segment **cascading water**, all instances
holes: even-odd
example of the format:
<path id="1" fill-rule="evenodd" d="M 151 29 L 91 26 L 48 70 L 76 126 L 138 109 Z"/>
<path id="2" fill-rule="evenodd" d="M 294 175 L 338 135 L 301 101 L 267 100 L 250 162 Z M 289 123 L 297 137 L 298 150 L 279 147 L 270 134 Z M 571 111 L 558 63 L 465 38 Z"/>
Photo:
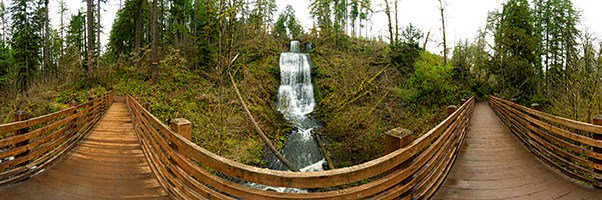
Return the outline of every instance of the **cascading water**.
<path id="1" fill-rule="evenodd" d="M 319 169 L 310 169 L 313 171 L 322 170 L 321 165 L 313 165 L 318 162 L 322 162 L 323 157 L 315 140 L 313 139 L 311 131 L 319 125 L 306 115 L 311 113 L 315 106 L 313 87 L 311 79 L 311 62 L 308 54 L 300 53 L 300 48 L 299 41 L 291 41 L 290 52 L 281 53 L 280 60 L 281 82 L 278 94 L 278 109 L 294 127 L 294 131 L 288 136 L 287 141 L 282 151 L 283 156 L 295 166 L 302 168 L 308 166 L 319 166 Z M 279 160 L 270 165 L 274 169 L 285 170 L 287 169 Z"/>
<path id="2" fill-rule="evenodd" d="M 315 106 L 313 87 L 311 80 L 311 61 L 308 54 L 300 53 L 300 46 L 299 41 L 291 41 L 290 52 L 281 53 L 280 60 L 281 83 L 279 88 L 278 97 L 278 104 L 277 108 L 293 126 L 294 130 L 288 137 L 285 145 L 282 150 L 282 155 L 295 166 L 299 168 L 304 172 L 311 171 L 322 171 L 324 160 L 318 145 L 312 136 L 312 129 L 319 127 L 318 123 L 306 115 L 312 112 Z M 274 190 L 282 192 L 304 192 L 306 191 L 292 188 L 286 188 L 268 187 L 252 184 L 253 187 L 257 187 L 269 190 Z M 273 161 L 268 168 L 280 170 L 289 170 L 274 156 L 268 160 Z"/>

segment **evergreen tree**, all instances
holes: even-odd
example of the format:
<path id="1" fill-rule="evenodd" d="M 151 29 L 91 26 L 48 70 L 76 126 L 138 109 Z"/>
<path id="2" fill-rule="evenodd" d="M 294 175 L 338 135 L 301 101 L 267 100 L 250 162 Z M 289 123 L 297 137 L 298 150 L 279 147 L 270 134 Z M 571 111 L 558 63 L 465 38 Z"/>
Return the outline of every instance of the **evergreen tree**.
<path id="1" fill-rule="evenodd" d="M 138 13 L 138 0 L 126 0 L 123 8 L 117 12 L 117 17 L 116 17 L 111 30 L 108 45 L 108 50 L 110 54 L 114 57 L 118 56 L 122 54 L 128 54 L 138 47 L 136 45 L 136 37 L 142 37 L 142 33 L 138 35 L 136 24 Z M 141 13 L 143 14 L 142 19 L 146 19 L 148 17 L 147 14 L 153 12 L 149 10 L 150 6 L 146 1 L 142 1 L 144 3 L 141 9 L 145 11 Z M 148 30 L 147 28 L 143 28 L 144 26 L 148 26 L 148 24 L 141 24 L 140 30 Z M 144 41 L 144 39 L 140 38 L 140 42 Z M 143 23 L 147 20 L 142 20 Z"/>
<path id="2" fill-rule="evenodd" d="M 42 19 L 39 12 L 39 2 L 35 2 L 24 0 L 14 0 L 11 8 L 12 20 L 12 47 L 14 54 L 13 60 L 17 74 L 17 82 L 20 89 L 24 90 L 28 88 L 31 82 L 39 70 L 41 61 L 40 52 L 43 44 L 43 40 L 40 31 L 42 27 Z"/>
<path id="3" fill-rule="evenodd" d="M 328 35 L 333 27 L 332 26 L 332 21 L 331 16 L 332 12 L 331 8 L 332 4 L 332 0 L 312 0 L 311 4 L 310 5 L 310 14 L 314 19 L 316 22 L 317 27 L 313 28 L 318 28 L 323 35 Z"/>
<path id="4" fill-rule="evenodd" d="M 296 38 L 302 34 L 303 34 L 303 29 L 296 17 L 294 9 L 289 5 L 288 4 L 285 10 L 285 11 L 280 14 L 278 19 L 274 25 L 276 34 L 282 37 L 283 36 L 288 36 L 291 38 Z"/>
<path id="5" fill-rule="evenodd" d="M 66 43 L 67 51 L 70 54 L 77 53 L 82 59 L 85 55 L 84 35 L 85 27 L 85 17 L 84 12 L 80 11 L 76 14 L 71 16 L 71 19 L 69 23 L 66 38 Z"/>
<path id="6" fill-rule="evenodd" d="M 12 59 L 12 55 L 11 51 L 6 44 L 2 43 L 1 45 L 0 43 L 0 86 L 4 86 L 9 78 L 9 73 L 11 70 L 13 60 Z"/>
<path id="7" fill-rule="evenodd" d="M 536 57 L 535 53 L 537 46 L 537 38 L 533 33 L 534 29 L 528 2 L 525 0 L 510 0 L 504 5 L 500 16 L 498 33 L 495 36 L 496 53 L 497 55 L 494 64 L 496 71 L 505 81 L 507 87 L 511 87 L 516 89 L 519 96 L 525 97 L 534 94 L 535 84 L 537 81 L 535 74 L 535 65 Z"/>
<path id="8" fill-rule="evenodd" d="M 577 53 L 577 40 L 579 33 L 576 27 L 579 21 L 580 13 L 574 9 L 572 2 L 569 0 L 534 0 L 533 16 L 536 22 L 535 34 L 539 39 L 537 51 L 537 60 L 536 64 L 538 67 L 537 71 L 545 80 L 546 90 L 549 95 L 551 91 L 564 87 L 562 85 L 566 78 L 564 71 L 571 67 L 569 64 L 574 57 L 570 55 Z"/>
<path id="9" fill-rule="evenodd" d="M 8 17 L 9 12 L 6 10 L 6 6 L 4 2 L 4 0 L 0 1 L 0 20 L 1 26 L 0 26 L 2 33 L 1 32 L 2 36 L 1 38 L 2 40 L 2 44 L 6 46 L 6 45 L 8 38 L 9 33 L 8 32 L 8 25 L 9 27 L 8 19 L 9 15 Z"/>

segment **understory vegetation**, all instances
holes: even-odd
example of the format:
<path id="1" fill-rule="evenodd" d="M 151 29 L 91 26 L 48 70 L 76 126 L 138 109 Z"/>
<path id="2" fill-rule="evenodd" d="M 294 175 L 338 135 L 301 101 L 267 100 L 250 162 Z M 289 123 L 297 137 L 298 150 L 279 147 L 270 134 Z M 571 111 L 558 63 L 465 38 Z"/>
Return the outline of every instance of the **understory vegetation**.
<path id="1" fill-rule="evenodd" d="M 99 46 L 99 5 L 87 0 L 87 12 L 79 11 L 68 20 L 65 14 L 66 5 L 61 2 L 61 29 L 50 29 L 46 4 L 20 0 L 14 0 L 9 10 L 0 2 L 0 22 L 3 26 L 0 49 L 0 123 L 9 123 L 15 110 L 26 110 L 34 117 L 64 109 L 71 103 L 81 103 L 110 91 L 123 95 L 130 94 L 151 105 L 152 113 L 167 125 L 174 118 L 186 118 L 193 123 L 193 142 L 214 153 L 239 162 L 259 166 L 266 166 L 268 152 L 241 105 L 229 77 L 233 78 L 257 123 L 277 149 L 281 149 L 293 128 L 276 109 L 280 76 L 279 61 L 280 53 L 288 51 L 290 39 L 313 43 L 314 48 L 308 51 L 313 63 L 312 76 L 317 107 L 311 115 L 320 122 L 323 128 L 316 131 L 325 141 L 325 146 L 336 167 L 352 166 L 383 156 L 385 132 L 396 127 L 409 129 L 418 136 L 431 129 L 445 118 L 445 106 L 459 104 L 460 100 L 474 96 L 483 101 L 489 95 L 496 95 L 507 99 L 516 98 L 523 106 L 538 102 L 546 112 L 589 123 L 594 115 L 602 113 L 602 55 L 600 40 L 586 31 L 578 31 L 579 13 L 569 0 L 508 0 L 497 10 L 491 11 L 483 29 L 473 41 L 458 41 L 453 48 L 448 48 L 443 24 L 443 41 L 434 41 L 413 25 L 398 27 L 397 18 L 393 24 L 389 3 L 399 1 L 386 1 L 390 35 L 385 39 L 367 36 L 368 26 L 375 2 L 367 1 L 311 0 L 309 11 L 315 23 L 311 28 L 304 30 L 290 5 L 279 17 L 275 16 L 277 7 L 275 0 L 205 0 L 165 1 L 125 0 L 115 19 L 106 48 Z M 428 42 L 441 42 L 442 52 L 434 52 L 425 49 Z M 566 17 L 547 16 L 553 11 L 562 11 Z M 34 24 L 33 28 L 25 30 L 22 24 Z M 6 22 L 7 16 L 12 16 L 12 24 Z"/>

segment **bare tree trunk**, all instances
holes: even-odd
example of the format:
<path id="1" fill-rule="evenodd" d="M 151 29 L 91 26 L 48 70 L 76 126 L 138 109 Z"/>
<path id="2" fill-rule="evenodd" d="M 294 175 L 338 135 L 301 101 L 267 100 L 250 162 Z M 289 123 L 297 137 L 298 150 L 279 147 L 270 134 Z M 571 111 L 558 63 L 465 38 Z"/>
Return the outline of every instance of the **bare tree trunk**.
<path id="1" fill-rule="evenodd" d="M 388 18 L 388 22 L 390 39 L 390 43 L 392 44 L 396 41 L 393 40 L 395 39 L 393 33 L 392 21 L 391 16 L 389 4 L 388 0 L 385 0 L 385 14 L 386 14 Z"/>
<path id="2" fill-rule="evenodd" d="M 444 12 L 444 4 L 443 0 L 439 0 L 440 6 L 440 10 L 442 26 L 443 42 L 443 65 L 446 65 L 447 63 L 447 53 L 448 51 L 446 41 L 445 21 Z"/>
<path id="3" fill-rule="evenodd" d="M 158 29 L 158 8 L 157 1 L 159 0 L 153 0 L 152 17 L 152 33 L 151 38 L 152 58 L 151 62 L 153 71 L 152 76 L 153 83 L 157 81 L 158 73 L 158 51 L 157 47 Z"/>
<path id="4" fill-rule="evenodd" d="M 100 5 L 101 1 L 99 0 L 98 0 L 97 5 L 97 25 L 96 23 L 97 37 L 97 46 L 96 65 L 96 69 L 99 69 L 100 67 L 100 63 L 101 45 L 100 41 L 101 25 L 101 17 L 100 19 L 101 13 L 101 9 Z"/>
<path id="5" fill-rule="evenodd" d="M 430 29 L 426 36 L 425 40 L 423 44 L 423 49 L 426 49 L 426 46 L 429 40 L 430 34 L 431 32 Z"/>
<path id="6" fill-rule="evenodd" d="M 400 0 L 395 0 L 394 4 L 395 14 L 395 41 L 397 42 L 399 39 L 399 27 L 398 20 L 399 22 L 398 15 L 398 1 Z"/>
<path id="7" fill-rule="evenodd" d="M 295 172 L 299 172 L 300 170 L 296 167 L 281 154 L 269 140 L 265 134 L 261 129 L 258 124 L 255 120 L 253 116 L 250 112 L 244 100 L 241 95 L 239 90 L 234 80 L 233 75 L 229 72 L 228 71 L 228 75 L 231 82 L 239 100 L 241 103 L 247 115 L 250 119 L 253 124 L 254 129 L 258 132 L 262 141 L 268 146 L 270 151 L 290 170 Z M 229 63 L 228 67 L 226 68 L 230 69 L 234 61 L 238 58 L 239 54 L 237 54 Z"/>
<path id="8" fill-rule="evenodd" d="M 87 0 L 87 39 L 88 43 L 87 45 L 88 69 L 88 79 L 90 80 L 92 79 L 93 65 L 93 41 L 93 36 L 92 38 L 93 32 L 93 24 L 94 20 L 93 15 L 93 0 Z"/>

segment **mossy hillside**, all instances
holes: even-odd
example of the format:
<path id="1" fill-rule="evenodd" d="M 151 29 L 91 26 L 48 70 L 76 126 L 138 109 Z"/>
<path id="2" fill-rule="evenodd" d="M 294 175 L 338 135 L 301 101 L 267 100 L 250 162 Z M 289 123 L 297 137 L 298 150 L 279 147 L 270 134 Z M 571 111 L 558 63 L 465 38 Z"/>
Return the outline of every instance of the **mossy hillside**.
<path id="1" fill-rule="evenodd" d="M 149 79 L 150 65 L 144 64 L 135 68 L 135 62 L 148 63 L 148 54 L 144 53 L 140 59 L 134 55 L 131 59 L 123 58 L 122 65 L 116 66 L 122 76 L 114 88 L 122 94 L 128 93 L 140 97 L 142 102 L 151 102 L 152 113 L 166 124 L 172 119 L 182 117 L 190 120 L 193 124 L 193 141 L 202 147 L 217 154 L 242 163 L 258 165 L 265 165 L 263 144 L 252 127 L 252 123 L 243 110 L 234 90 L 226 75 L 220 76 L 213 64 L 202 64 L 198 70 L 191 70 L 190 60 L 185 60 L 177 51 L 169 50 L 160 60 L 159 77 L 155 84 Z M 279 77 L 274 71 L 274 67 L 278 67 L 278 56 L 281 50 L 278 45 L 272 48 L 268 45 L 261 46 L 257 45 L 256 49 L 250 48 L 240 49 L 241 55 L 232 67 L 236 82 L 250 110 L 262 129 L 277 147 L 281 148 L 290 129 L 275 109 L 275 97 L 279 83 Z"/>
<path id="2" fill-rule="evenodd" d="M 416 64 L 416 72 L 410 75 L 404 75 L 403 70 L 391 67 L 387 44 L 380 42 L 351 39 L 340 44 L 326 43 L 316 40 L 316 48 L 312 55 L 316 86 L 316 94 L 319 103 L 315 113 L 316 118 L 324 124 L 324 129 L 321 133 L 327 144 L 326 146 L 337 167 L 350 166 L 368 161 L 383 155 L 384 151 L 384 134 L 389 130 L 396 127 L 402 127 L 412 130 L 415 134 L 420 135 L 429 130 L 444 119 L 444 105 L 456 102 L 468 94 L 463 87 L 456 83 L 452 79 L 453 68 L 449 66 L 443 67 L 439 66 L 435 56 L 427 52 L 419 58 Z"/>

